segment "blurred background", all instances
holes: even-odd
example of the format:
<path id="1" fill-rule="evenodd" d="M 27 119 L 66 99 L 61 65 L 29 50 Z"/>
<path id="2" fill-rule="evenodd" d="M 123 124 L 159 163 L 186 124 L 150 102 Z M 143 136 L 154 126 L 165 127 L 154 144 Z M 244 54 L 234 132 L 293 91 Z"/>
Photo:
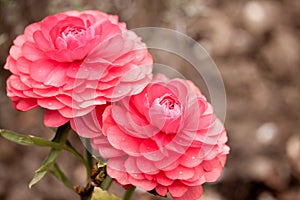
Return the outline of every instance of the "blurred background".
<path id="1" fill-rule="evenodd" d="M 231 151 L 222 177 L 217 183 L 204 185 L 204 194 L 201 200 L 300 200 L 300 72 L 300 0 L 259 0 L 255 1 L 237 0 L 226 1 L 216 0 L 67 0 L 0 0 L 0 66 L 4 66 L 8 52 L 14 38 L 23 32 L 25 26 L 33 22 L 38 21 L 51 14 L 72 9 L 78 10 L 93 9 L 119 15 L 121 21 L 126 22 L 129 29 L 141 27 L 164 27 L 174 29 L 186 34 L 204 46 L 217 65 L 223 78 L 226 89 L 227 101 L 227 112 L 225 124 L 228 132 Z M 30 190 L 27 186 L 35 171 L 41 164 L 49 149 L 26 147 L 17 145 L 0 138 L 0 200 L 52 200 L 79 199 L 76 194 L 65 187 L 50 175 Z M 25 134 L 32 134 L 46 138 L 52 138 L 53 132 L 43 126 L 43 110 L 37 109 L 22 113 L 14 110 L 11 101 L 6 97 L 5 80 L 11 74 L 0 67 L 0 128 L 10 129 Z M 85 184 L 85 170 L 71 155 L 63 153 L 59 159 L 63 169 L 70 178 L 77 184 Z M 179 68 L 183 72 L 189 68 L 182 67 L 183 61 L 171 59 L 172 55 L 164 53 L 154 52 L 154 61 Z M 153 196 L 137 191 L 133 199 L 140 200 L 157 199 Z M 120 187 L 113 185 L 111 192 L 122 195 Z M 73 135 L 72 141 L 80 148 L 80 140 Z"/>

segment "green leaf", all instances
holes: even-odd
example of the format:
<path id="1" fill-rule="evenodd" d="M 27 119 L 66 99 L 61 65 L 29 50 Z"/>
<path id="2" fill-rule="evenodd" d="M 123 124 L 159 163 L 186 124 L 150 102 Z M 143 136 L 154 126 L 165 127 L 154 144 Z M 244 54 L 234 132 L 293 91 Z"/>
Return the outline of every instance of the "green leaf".
<path id="1" fill-rule="evenodd" d="M 28 136 L 24 136 L 16 133 L 12 131 L 6 130 L 2 130 L 1 128 L 0 133 L 1 135 L 8 140 L 9 140 L 16 143 L 23 145 L 34 145 L 34 144 L 30 137 Z"/>
<path id="2" fill-rule="evenodd" d="M 97 187 L 96 187 L 93 192 L 91 200 L 122 200 L 118 197 L 117 197 L 114 195 L 109 194 L 107 191 L 103 191 L 103 190 Z"/>
<path id="3" fill-rule="evenodd" d="M 0 130 L 0 135 L 1 135 L 8 140 L 12 141 L 21 145 L 31 146 L 50 147 L 54 149 L 61 150 L 65 150 L 71 153 L 85 165 L 88 170 L 90 166 L 88 163 L 78 151 L 73 147 L 69 141 L 66 141 L 66 144 L 62 144 L 57 142 L 50 141 L 39 137 L 37 137 L 30 135 L 29 136 L 18 134 L 12 131 L 6 130 Z"/>
<path id="4" fill-rule="evenodd" d="M 29 188 L 30 188 L 42 179 L 50 169 L 50 168 L 54 163 L 56 159 L 59 155 L 61 151 L 61 149 L 58 149 L 52 148 L 44 161 L 42 165 L 36 172 L 33 178 L 30 182 L 29 184 Z M 57 129 L 57 131 L 52 141 L 61 144 L 65 144 L 67 140 L 68 133 L 70 129 L 69 124 L 65 124 Z"/>
<path id="5" fill-rule="evenodd" d="M 30 188 L 42 179 L 46 174 L 59 155 L 61 151 L 62 150 L 52 149 L 51 150 L 47 157 L 40 168 L 38 170 L 37 169 L 33 178 L 30 182 L 29 184 L 29 188 Z"/>
<path id="6" fill-rule="evenodd" d="M 54 163 L 53 168 L 53 170 L 49 171 L 62 182 L 63 182 L 65 186 L 72 190 L 73 190 L 73 185 L 68 179 L 59 167 L 57 163 Z"/>
<path id="7" fill-rule="evenodd" d="M 18 134 L 12 131 L 6 130 L 0 130 L 0 134 L 6 139 L 19 144 L 23 145 L 32 146 L 51 147 L 57 149 L 65 149 L 64 145 L 56 142 L 49 141 L 45 139 L 38 137 L 37 137 L 30 135 L 29 136 Z"/>

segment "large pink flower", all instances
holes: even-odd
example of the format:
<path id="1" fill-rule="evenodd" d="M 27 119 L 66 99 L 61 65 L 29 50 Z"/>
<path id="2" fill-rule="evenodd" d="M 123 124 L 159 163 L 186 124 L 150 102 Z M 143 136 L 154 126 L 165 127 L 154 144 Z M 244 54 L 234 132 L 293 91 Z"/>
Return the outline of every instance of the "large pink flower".
<path id="1" fill-rule="evenodd" d="M 139 93 L 151 79 L 152 63 L 152 58 L 145 45 L 135 33 L 127 30 L 124 23 L 119 23 L 117 16 L 107 14 L 97 11 L 87 11 L 81 12 L 70 11 L 47 17 L 40 22 L 29 25 L 23 34 L 16 38 L 10 52 L 5 68 L 13 73 L 7 81 L 7 92 L 14 104 L 16 109 L 24 111 L 40 106 L 46 109 L 45 116 L 45 125 L 50 126 L 58 126 L 64 124 L 71 118 L 84 115 L 91 111 L 97 105 L 104 104 L 108 101 L 116 101 L 128 95 Z"/>
<path id="2" fill-rule="evenodd" d="M 169 80 L 160 74 L 139 94 L 121 100 L 106 107 L 99 107 L 94 111 L 85 116 L 73 119 L 70 125 L 83 137 L 90 138 L 91 146 L 104 158 L 108 159 L 107 168 L 108 174 L 122 185 L 133 185 L 149 191 L 155 189 L 158 194 L 165 196 L 168 191 L 175 200 L 196 200 L 202 195 L 202 183 L 215 181 L 220 177 L 229 149 L 226 145 L 227 137 L 223 124 L 214 114 L 211 106 L 195 85 L 189 81 L 178 79 Z"/>

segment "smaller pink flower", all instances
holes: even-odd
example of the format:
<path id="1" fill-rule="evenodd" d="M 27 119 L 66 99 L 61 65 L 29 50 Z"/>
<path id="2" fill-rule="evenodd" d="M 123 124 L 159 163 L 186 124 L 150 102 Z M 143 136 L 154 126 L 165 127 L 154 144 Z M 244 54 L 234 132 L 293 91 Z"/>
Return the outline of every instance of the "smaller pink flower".
<path id="1" fill-rule="evenodd" d="M 112 101 L 116 101 L 126 96 L 139 93 L 152 78 L 152 58 L 145 45 L 135 33 L 126 29 L 125 24 L 118 22 L 118 17 L 97 11 L 70 11 L 47 17 L 41 21 L 27 26 L 24 33 L 15 39 L 6 63 L 5 68 L 13 73 L 7 80 L 7 94 L 13 102 L 16 109 L 26 111 L 39 106 L 45 108 L 45 125 L 57 127 L 67 122 L 72 118 L 84 115 L 93 110 L 96 105 L 102 105 Z"/>
<path id="2" fill-rule="evenodd" d="M 71 120 L 72 127 L 81 137 L 89 138 L 93 148 L 102 157 L 107 159 L 107 171 L 109 175 L 122 185 L 133 185 L 148 191 L 154 190 L 163 197 L 168 193 L 176 200 L 197 200 L 202 194 L 202 183 L 216 181 L 220 176 L 226 160 L 226 156 L 229 152 L 229 147 L 225 144 L 227 140 L 226 132 L 222 123 L 215 115 L 211 106 L 195 85 L 190 81 L 178 79 L 169 79 L 159 74 L 141 93 L 123 99 L 105 107 L 100 107 L 87 115 Z"/>

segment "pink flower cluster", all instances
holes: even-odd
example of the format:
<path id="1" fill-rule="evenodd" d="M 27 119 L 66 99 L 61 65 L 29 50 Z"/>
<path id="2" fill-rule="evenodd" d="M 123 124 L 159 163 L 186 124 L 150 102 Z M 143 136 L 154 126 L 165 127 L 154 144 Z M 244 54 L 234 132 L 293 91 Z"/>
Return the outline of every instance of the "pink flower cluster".
<path id="1" fill-rule="evenodd" d="M 202 195 L 202 183 L 215 181 L 220 177 L 229 149 L 225 144 L 227 140 L 226 132 L 221 122 L 213 113 L 212 107 L 194 84 L 189 81 L 178 79 L 169 80 L 162 75 L 157 75 L 141 93 L 123 99 L 110 105 L 98 107 L 95 111 L 85 116 L 71 120 L 71 125 L 81 137 L 89 138 L 92 147 L 108 160 L 107 169 L 108 174 L 122 185 L 134 185 L 149 191 L 155 189 L 159 195 L 164 196 L 169 192 L 173 199 L 182 200 L 196 200 Z"/>
<path id="2" fill-rule="evenodd" d="M 94 151 L 107 160 L 107 174 L 122 185 L 133 185 L 148 191 L 155 190 L 159 195 L 164 196 L 168 193 L 176 200 L 197 200 L 202 194 L 202 183 L 216 181 L 220 176 L 230 149 L 226 144 L 227 136 L 223 124 L 215 115 L 212 108 L 200 91 L 191 81 L 179 79 L 169 79 L 163 75 L 158 75 L 152 79 L 152 58 L 145 45 L 135 33 L 126 29 L 125 24 L 118 22 L 117 16 L 110 15 L 96 11 L 70 11 L 47 17 L 43 21 L 29 25 L 25 30 L 25 33 L 17 37 L 10 51 L 5 68 L 13 72 L 7 81 L 7 93 L 18 110 L 26 111 L 39 106 L 45 109 L 45 125 L 57 127 L 70 121 L 72 128 L 82 137 L 90 139 L 90 143 Z"/>
<path id="3" fill-rule="evenodd" d="M 40 22 L 29 25 L 23 34 L 16 38 L 10 52 L 5 68 L 13 73 L 7 81 L 7 93 L 18 110 L 26 111 L 39 106 L 45 108 L 45 125 L 52 127 L 57 127 L 65 123 L 74 117 L 82 116 L 93 110 L 95 106 L 118 100 L 125 96 L 135 94 L 141 91 L 150 80 L 152 76 L 152 58 L 145 45 L 135 33 L 126 29 L 125 24 L 118 22 L 118 17 L 97 11 L 87 11 L 83 12 L 70 11 L 47 17 Z M 114 91 L 118 86 L 118 92 Z"/>

